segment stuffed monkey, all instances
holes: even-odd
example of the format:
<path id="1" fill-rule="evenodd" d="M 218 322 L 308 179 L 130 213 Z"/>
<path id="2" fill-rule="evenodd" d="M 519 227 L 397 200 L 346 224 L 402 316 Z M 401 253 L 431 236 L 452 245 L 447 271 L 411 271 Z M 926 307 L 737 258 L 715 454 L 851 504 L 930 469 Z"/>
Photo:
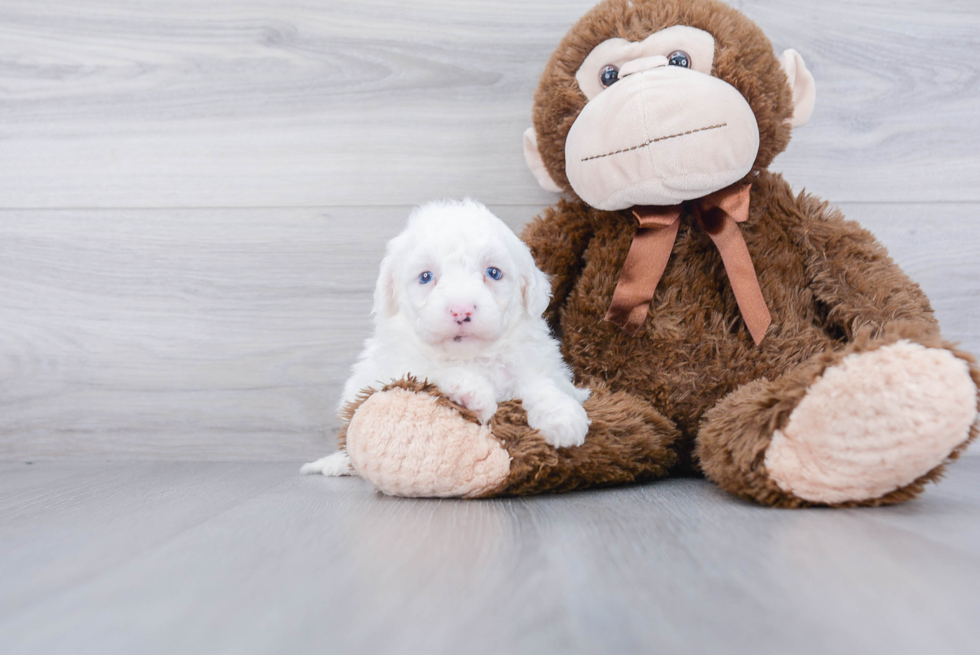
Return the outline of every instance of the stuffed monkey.
<path id="1" fill-rule="evenodd" d="M 547 316 L 579 383 L 594 392 L 585 406 L 593 423 L 583 446 L 555 450 L 528 426 L 519 401 L 504 403 L 487 427 L 424 382 L 399 380 L 349 406 L 341 437 L 356 471 L 386 493 L 411 496 L 475 497 L 552 492 L 634 482 L 693 472 L 744 498 L 778 507 L 880 505 L 914 498 L 976 436 L 979 374 L 972 357 L 943 340 L 926 296 L 895 264 L 872 235 L 811 195 L 794 195 L 782 177 L 766 170 L 813 111 L 816 87 L 799 54 L 791 50 L 777 58 L 762 31 L 739 12 L 714 0 L 605 0 L 571 28 L 546 66 L 535 96 L 533 126 L 523 138 L 528 165 L 542 186 L 567 196 L 528 225 L 522 235 L 553 286 Z"/>

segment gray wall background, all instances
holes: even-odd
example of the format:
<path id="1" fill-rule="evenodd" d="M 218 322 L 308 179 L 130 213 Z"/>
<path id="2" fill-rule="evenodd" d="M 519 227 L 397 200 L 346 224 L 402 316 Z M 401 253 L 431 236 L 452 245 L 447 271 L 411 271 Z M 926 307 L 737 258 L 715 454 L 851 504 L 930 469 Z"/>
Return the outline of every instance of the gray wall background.
<path id="1" fill-rule="evenodd" d="M 333 448 L 334 408 L 344 376 L 369 328 L 369 299 L 384 243 L 398 231 L 412 205 L 435 197 L 470 195 L 484 201 L 516 229 L 557 198 L 539 189 L 522 162 L 521 135 L 530 122 L 532 94 L 545 61 L 567 28 L 592 4 L 591 0 L 302 2 L 297 0 L 127 1 L 3 0 L 0 17 L 0 460 L 131 459 L 302 460 Z M 828 199 L 873 231 L 930 296 L 947 336 L 980 351 L 980 225 L 980 2 L 969 0 L 938 3 L 888 0 L 748 0 L 734 3 L 764 28 L 778 51 L 792 46 L 801 52 L 818 82 L 816 115 L 772 166 L 794 185 Z"/>

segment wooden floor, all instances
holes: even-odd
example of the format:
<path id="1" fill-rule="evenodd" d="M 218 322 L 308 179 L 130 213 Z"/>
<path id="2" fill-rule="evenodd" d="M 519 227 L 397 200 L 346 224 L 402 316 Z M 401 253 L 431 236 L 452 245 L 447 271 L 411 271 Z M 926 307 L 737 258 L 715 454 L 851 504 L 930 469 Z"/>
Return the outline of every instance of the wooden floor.
<path id="1" fill-rule="evenodd" d="M 673 480 L 637 487 L 546 497 L 476 501 L 407 500 L 376 495 L 363 480 L 298 476 L 294 465 L 279 463 L 200 463 L 178 462 L 0 464 L 0 650 L 4 654 L 299 653 L 807 653 L 928 654 L 977 653 L 980 628 L 980 458 L 971 457 L 953 466 L 947 480 L 908 505 L 870 510 L 773 510 L 742 503 L 701 480 Z"/>

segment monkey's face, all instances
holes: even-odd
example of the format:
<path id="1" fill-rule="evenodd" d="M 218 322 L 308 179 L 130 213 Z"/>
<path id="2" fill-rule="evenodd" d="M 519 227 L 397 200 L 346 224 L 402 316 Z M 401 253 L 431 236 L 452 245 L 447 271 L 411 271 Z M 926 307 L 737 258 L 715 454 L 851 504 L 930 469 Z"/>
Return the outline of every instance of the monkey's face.
<path id="1" fill-rule="evenodd" d="M 586 202 L 599 209 L 616 210 L 638 205 L 669 205 L 703 196 L 740 180 L 750 172 L 759 148 L 759 128 L 750 105 L 733 86 L 711 75 L 715 41 L 709 33 L 689 26 L 676 26 L 657 32 L 638 44 L 614 37 L 601 43 L 589 54 L 575 75 L 579 87 L 588 100 L 567 134 L 564 170 L 573 189 Z"/>
<path id="2" fill-rule="evenodd" d="M 662 10 L 666 3 L 603 3 L 569 33 L 542 79 L 535 110 L 535 128 L 525 135 L 525 150 L 530 168 L 545 188 L 571 190 L 592 207 L 613 211 L 640 205 L 672 205 L 711 194 L 749 176 L 754 169 L 764 168 L 788 141 L 789 127 L 801 124 L 809 117 L 815 96 L 812 79 L 797 53 L 789 50 L 778 63 L 767 40 L 749 20 L 725 6 L 688 0 L 689 20 L 720 34 L 688 24 L 675 24 L 652 32 L 639 30 L 642 38 L 603 37 L 599 25 L 613 33 L 636 35 L 638 22 L 650 22 L 643 12 Z"/>

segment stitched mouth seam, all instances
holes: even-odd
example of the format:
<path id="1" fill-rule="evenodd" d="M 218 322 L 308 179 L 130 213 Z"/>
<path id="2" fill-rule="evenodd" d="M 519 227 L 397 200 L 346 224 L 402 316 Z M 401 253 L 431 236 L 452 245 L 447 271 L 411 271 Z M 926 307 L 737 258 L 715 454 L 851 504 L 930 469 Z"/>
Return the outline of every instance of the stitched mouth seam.
<path id="1" fill-rule="evenodd" d="M 727 123 L 719 124 L 679 133 L 648 140 L 641 144 L 604 154 L 587 157 L 580 160 L 584 162 L 631 151 L 646 147 L 655 143 L 692 134 L 721 128 L 727 126 Z"/>

